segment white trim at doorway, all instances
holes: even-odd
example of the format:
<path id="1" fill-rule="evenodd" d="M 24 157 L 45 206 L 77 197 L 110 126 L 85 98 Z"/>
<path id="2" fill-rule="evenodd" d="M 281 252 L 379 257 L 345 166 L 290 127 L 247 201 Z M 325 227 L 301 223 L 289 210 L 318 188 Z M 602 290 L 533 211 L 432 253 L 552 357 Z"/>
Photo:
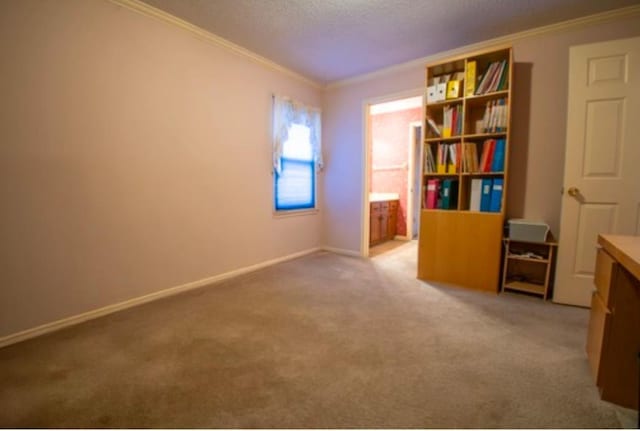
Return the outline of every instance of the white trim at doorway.
<path id="1" fill-rule="evenodd" d="M 404 99 L 416 97 L 424 97 L 424 88 L 418 88 L 388 95 L 373 98 L 365 99 L 362 105 L 362 134 L 363 138 L 362 147 L 362 161 L 363 165 L 361 171 L 363 174 L 362 178 L 361 215 L 361 236 L 360 255 L 363 257 L 369 257 L 369 230 L 370 226 L 369 221 L 370 213 L 369 208 L 370 204 L 369 199 L 369 180 L 371 169 L 370 150 L 371 146 L 370 125 L 370 109 L 371 105 L 379 104 Z M 424 103 L 421 103 L 422 111 L 421 118 L 424 118 Z M 411 165 L 412 160 L 408 161 Z"/>

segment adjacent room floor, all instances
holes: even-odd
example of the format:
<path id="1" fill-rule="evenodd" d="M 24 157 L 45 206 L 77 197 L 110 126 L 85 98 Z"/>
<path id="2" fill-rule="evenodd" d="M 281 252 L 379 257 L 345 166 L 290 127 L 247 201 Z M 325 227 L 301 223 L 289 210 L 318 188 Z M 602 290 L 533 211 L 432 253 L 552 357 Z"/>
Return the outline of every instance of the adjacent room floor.
<path id="1" fill-rule="evenodd" d="M 322 252 L 255 272 L 230 280 L 118 313 L 0 350 L 0 426 L 4 427 L 249 428 L 377 428 L 430 427 L 499 428 L 595 428 L 623 426 L 625 418 L 615 406 L 600 400 L 590 376 L 584 350 L 588 311 L 514 294 L 494 296 L 451 287 L 433 286 L 415 279 L 416 245 L 414 241 L 369 260 Z"/>

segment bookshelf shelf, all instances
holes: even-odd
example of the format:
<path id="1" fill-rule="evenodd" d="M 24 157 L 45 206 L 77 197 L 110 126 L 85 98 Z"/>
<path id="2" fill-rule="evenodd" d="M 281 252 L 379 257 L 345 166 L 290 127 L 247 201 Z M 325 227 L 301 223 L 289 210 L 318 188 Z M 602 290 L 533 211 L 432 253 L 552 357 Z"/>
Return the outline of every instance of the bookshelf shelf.
<path id="1" fill-rule="evenodd" d="M 546 264 L 550 261 L 547 259 L 538 259 L 525 257 L 514 255 L 509 255 L 508 257 L 509 259 L 525 261 L 530 262 L 541 263 Z"/>
<path id="2" fill-rule="evenodd" d="M 439 137 L 428 138 L 427 137 L 426 142 L 436 143 L 434 142 L 456 142 L 461 140 L 462 136 L 463 135 L 455 135 L 457 136 L 445 137 L 447 138 Z"/>
<path id="3" fill-rule="evenodd" d="M 476 177 L 482 177 L 491 176 L 500 177 L 504 176 L 504 172 L 500 171 L 501 172 L 464 172 L 460 174 L 461 176 Z"/>
<path id="4" fill-rule="evenodd" d="M 461 174 L 455 173 L 425 173 L 424 176 L 427 177 L 441 177 L 445 178 L 447 177 L 451 178 L 455 178 L 459 176 Z"/>
<path id="5" fill-rule="evenodd" d="M 447 99 L 430 103 L 430 106 L 435 107 L 441 107 L 446 105 L 457 104 L 461 103 L 465 99 L 461 97 L 458 97 L 456 98 Z"/>
<path id="6" fill-rule="evenodd" d="M 487 139 L 504 138 L 508 135 L 507 134 L 506 132 L 499 132 L 495 133 L 487 133 L 473 134 L 469 134 L 463 135 L 464 139 L 468 140 Z"/>
<path id="7" fill-rule="evenodd" d="M 529 282 L 517 281 L 509 281 L 504 285 L 504 289 L 511 289 L 524 292 L 537 294 L 540 295 L 544 295 L 545 291 L 545 286 L 543 285 Z"/>
<path id="8" fill-rule="evenodd" d="M 497 218 L 501 217 L 501 215 L 497 213 L 491 213 L 487 212 L 475 211 L 467 209 L 460 209 L 459 212 L 476 215 L 478 216 L 492 218 Z M 431 210 L 428 212 L 430 212 L 435 210 Z"/>
<path id="9" fill-rule="evenodd" d="M 508 172 L 510 107 L 512 82 L 512 51 L 510 47 L 476 52 L 427 65 L 424 129 L 424 152 L 423 186 L 418 259 L 418 279 L 443 282 L 498 293 L 500 286 L 501 243 L 505 210 L 506 184 Z"/>
<path id="10" fill-rule="evenodd" d="M 502 90 L 480 95 L 472 95 L 465 98 L 467 104 L 482 104 L 494 99 L 504 97 L 509 97 L 509 90 Z"/>

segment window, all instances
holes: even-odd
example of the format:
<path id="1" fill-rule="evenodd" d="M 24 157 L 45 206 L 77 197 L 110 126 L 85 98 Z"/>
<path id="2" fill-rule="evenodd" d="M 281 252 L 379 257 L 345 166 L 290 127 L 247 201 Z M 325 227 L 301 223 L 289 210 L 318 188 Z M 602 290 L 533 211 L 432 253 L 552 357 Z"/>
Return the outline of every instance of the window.
<path id="1" fill-rule="evenodd" d="M 310 139 L 310 131 L 308 127 L 298 124 L 294 124 L 289 128 L 288 139 L 283 145 L 281 160 L 281 172 L 275 174 L 275 207 L 276 211 L 288 210 L 309 209 L 315 208 L 315 166 Z"/>
<path id="2" fill-rule="evenodd" d="M 276 212 L 282 212 L 298 210 L 308 210 L 316 208 L 316 174 L 318 169 L 322 167 L 322 159 L 320 149 L 320 112 L 316 109 L 310 108 L 285 98 L 274 96 L 274 129 L 273 152 L 274 178 L 274 207 Z"/>

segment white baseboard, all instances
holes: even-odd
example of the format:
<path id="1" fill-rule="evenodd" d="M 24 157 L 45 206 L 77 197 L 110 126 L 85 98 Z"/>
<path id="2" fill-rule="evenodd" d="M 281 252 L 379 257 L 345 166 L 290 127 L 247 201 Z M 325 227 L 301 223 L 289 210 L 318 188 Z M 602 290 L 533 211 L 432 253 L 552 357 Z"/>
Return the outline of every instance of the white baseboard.
<path id="1" fill-rule="evenodd" d="M 106 315 L 180 293 L 215 283 L 286 261 L 301 257 L 321 250 L 323 248 L 318 247 L 295 253 L 231 271 L 155 292 L 118 303 L 110 305 L 48 323 L 12 334 L 6 336 L 0 337 L 0 348 L 23 341 Z"/>
<path id="2" fill-rule="evenodd" d="M 359 251 L 355 251 L 351 250 L 332 247 L 327 246 L 323 246 L 322 249 L 323 250 L 334 253 L 344 255 L 351 256 L 362 257 L 361 253 Z"/>

